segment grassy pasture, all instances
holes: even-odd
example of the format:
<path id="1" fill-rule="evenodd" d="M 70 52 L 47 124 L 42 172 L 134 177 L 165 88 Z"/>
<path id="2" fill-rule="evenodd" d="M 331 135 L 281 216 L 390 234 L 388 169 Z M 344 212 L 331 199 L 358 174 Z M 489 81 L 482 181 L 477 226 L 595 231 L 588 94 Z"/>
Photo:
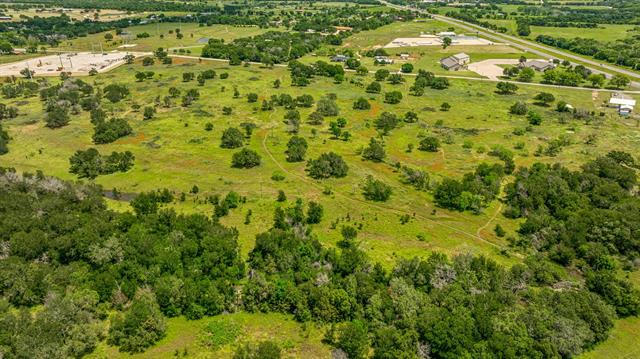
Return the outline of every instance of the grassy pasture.
<path id="1" fill-rule="evenodd" d="M 143 17 L 152 13 L 150 12 L 128 13 L 128 11 L 111 9 L 103 9 L 98 12 L 94 10 L 76 9 L 70 9 L 70 11 L 63 11 L 59 9 L 47 9 L 44 11 L 39 11 L 42 10 L 33 8 L 25 10 L 3 9 L 2 12 L 8 16 L 12 16 L 14 21 L 20 21 L 22 20 L 21 16 L 31 17 L 29 18 L 38 17 L 44 18 L 60 16 L 64 14 L 68 16 L 72 19 L 81 21 L 85 19 L 103 21 L 112 21 L 126 18 Z"/>
<path id="2" fill-rule="evenodd" d="M 152 51 L 160 47 L 166 48 L 187 47 L 195 54 L 199 54 L 201 48 L 206 44 L 206 40 L 201 39 L 215 38 L 230 41 L 236 38 L 254 36 L 270 30 L 251 26 L 237 27 L 230 25 L 223 25 L 201 26 L 195 23 L 159 23 L 134 26 L 126 29 L 127 34 L 115 35 L 114 31 L 109 32 L 115 37 L 112 41 L 106 41 L 104 37 L 105 33 L 94 34 L 62 43 L 54 50 L 91 51 L 93 44 L 95 50 L 99 50 L 100 43 L 105 51 L 119 49 L 125 51 Z M 136 35 L 145 32 L 152 36 L 146 38 L 136 38 Z M 175 32 L 178 28 L 185 37 L 178 39 Z M 135 47 L 123 48 L 118 47 L 124 44 L 137 44 Z M 174 34 L 168 34 L 171 29 Z"/>
<path id="3" fill-rule="evenodd" d="M 454 31 L 463 32 L 462 30 L 452 25 L 436 20 L 420 20 L 424 22 L 396 22 L 379 28 L 375 30 L 362 31 L 351 36 L 343 42 L 343 47 L 352 48 L 356 50 L 364 50 L 373 48 L 377 46 L 384 46 L 396 38 L 405 37 L 417 37 L 422 33 L 429 34 L 448 30 L 453 27 Z"/>
<path id="4" fill-rule="evenodd" d="M 87 359 L 95 359 L 111 358 L 115 359 L 128 358 L 175 358 L 175 353 L 188 358 L 231 358 L 236 347 L 245 342 L 256 342 L 264 340 L 275 340 L 283 350 L 284 357 L 325 358 L 331 355 L 329 347 L 321 342 L 325 328 L 318 327 L 311 324 L 305 328 L 288 316 L 275 313 L 263 314 L 236 313 L 232 314 L 215 316 L 192 321 L 182 317 L 171 318 L 167 320 L 167 336 L 144 353 L 132 355 L 125 353 L 119 352 L 117 348 L 102 342 Z M 217 348 L 207 345 L 205 327 L 209 323 L 220 319 L 234 323 L 240 328 L 240 335 L 230 343 Z"/>
<path id="5" fill-rule="evenodd" d="M 636 33 L 633 30 L 635 25 L 609 24 L 599 24 L 597 28 L 554 27 L 531 26 L 531 33 L 527 38 L 533 40 L 539 35 L 547 35 L 555 37 L 563 37 L 568 39 L 580 37 L 585 38 L 591 38 L 600 41 L 614 41 L 623 39 Z M 508 34 L 516 35 L 516 25 L 515 20 L 501 20 L 487 19 L 486 21 L 508 29 Z"/>
<path id="6" fill-rule="evenodd" d="M 143 68 L 139 65 L 124 66 L 112 72 L 87 79 L 102 85 L 112 82 L 127 82 L 133 95 L 120 103 L 103 105 L 116 116 L 128 119 L 136 134 L 111 144 L 95 146 L 102 152 L 130 150 L 136 155 L 136 166 L 130 172 L 99 177 L 96 181 L 108 189 L 115 187 L 124 192 L 137 192 L 166 187 L 179 193 L 188 191 L 197 184 L 201 193 L 187 196 L 187 201 L 174 203 L 178 211 L 212 213 L 212 206 L 202 202 L 206 196 L 236 191 L 248 197 L 248 202 L 222 219 L 223 223 L 240 229 L 240 243 L 245 254 L 252 248 L 254 236 L 271 225 L 277 190 L 283 189 L 291 202 L 297 197 L 320 202 L 325 206 L 326 219 L 314 229 L 324 243 L 332 245 L 339 239 L 339 228 L 346 220 L 361 226 L 362 247 L 376 260 L 390 267 L 397 257 L 422 256 L 436 250 L 451 254 L 464 252 L 483 253 L 503 263 L 513 263 L 518 258 L 499 255 L 499 247 L 506 243 L 492 233 L 493 226 L 499 222 L 512 233 L 518 224 L 497 214 L 500 208 L 497 202 L 480 215 L 436 209 L 428 193 L 418 191 L 400 182 L 400 176 L 391 164 L 398 162 L 427 170 L 435 181 L 445 176 L 460 177 L 482 161 L 495 162 L 486 152 L 492 145 L 502 145 L 512 149 L 517 142 L 525 142 L 525 149 L 515 150 L 518 165 L 527 165 L 536 161 L 561 162 L 574 168 L 595 155 L 616 148 L 636 151 L 640 146 L 640 133 L 635 125 L 624 123 L 608 109 L 603 120 L 587 125 L 570 120 L 562 124 L 550 109 L 532 106 L 546 118 L 544 124 L 521 137 L 512 134 L 515 127 L 526 127 L 526 119 L 508 115 L 508 107 L 517 100 L 529 101 L 541 88 L 524 85 L 516 96 L 501 96 L 494 93 L 495 84 L 458 80 L 446 91 L 430 90 L 421 98 L 407 96 L 411 80 L 402 85 L 383 84 L 383 90 L 400 89 L 407 97 L 398 105 L 384 105 L 381 95 L 366 95 L 362 88 L 347 83 L 337 86 L 327 79 L 319 78 L 309 87 L 272 89 L 270 83 L 278 78 L 288 85 L 288 74 L 284 68 L 228 67 L 225 63 L 179 60 L 173 65 L 148 68 L 156 72 L 156 79 L 142 83 L 134 81 L 134 73 Z M 328 93 L 336 93 L 342 116 L 349 120 L 347 128 L 354 136 L 350 142 L 331 140 L 326 124 L 317 128 L 304 123 L 300 131 L 310 144 L 307 158 L 314 158 L 323 152 L 334 151 L 342 155 L 351 168 L 347 178 L 316 181 L 305 176 L 304 163 L 287 163 L 284 152 L 289 135 L 283 122 L 284 108 L 266 113 L 258 109 L 261 99 L 277 93 L 312 94 L 316 100 Z M 0 157 L 0 165 L 31 171 L 42 169 L 47 173 L 69 179 L 68 159 L 76 150 L 91 147 L 92 127 L 85 112 L 61 130 L 46 129 L 41 121 L 43 107 L 36 98 L 28 100 L 4 101 L 19 106 L 21 115 L 5 125 L 13 138 L 9 154 Z M 402 125 L 386 138 L 387 163 L 364 162 L 357 153 L 376 133 L 371 123 L 382 111 L 389 111 L 401 115 L 410 110 L 419 113 L 420 123 Z M 257 151 L 263 159 L 261 167 L 248 170 L 230 169 L 232 150 L 220 149 L 219 140 L 223 129 L 249 121 L 258 126 L 247 146 Z M 133 102 L 143 106 L 153 103 L 155 96 L 164 96 L 171 85 L 182 89 L 199 88 L 202 97 L 190 108 L 160 108 L 156 119 L 143 122 L 141 113 L 131 111 Z M 394 186 L 394 194 L 389 202 L 380 204 L 364 200 L 359 187 L 368 173 Z M 599 110 L 606 94 L 594 95 L 589 91 L 544 89 L 578 108 Z M 181 81 L 182 71 L 201 71 L 207 68 L 230 72 L 229 80 L 211 80 L 203 87 Z M 538 145 L 560 136 L 568 133 L 575 142 L 555 158 L 532 156 Z M 434 134 L 446 142 L 439 153 L 405 152 L 409 144 L 417 145 L 421 136 Z M 366 111 L 351 110 L 352 102 L 360 96 L 370 99 L 373 109 Z M 584 138 L 591 133 L 599 133 L 598 146 L 583 146 Z M 248 104 L 244 95 L 255 91 L 260 97 L 258 104 Z M 220 112 L 223 106 L 233 107 L 234 114 L 226 117 Z M 444 101 L 452 104 L 451 112 L 437 110 Z M 244 225 L 245 214 L 250 208 L 253 213 L 251 224 Z M 271 180 L 272 173 L 285 174 L 285 181 Z M 412 216 L 408 224 L 400 225 L 400 215 Z M 239 99 L 232 98 L 234 84 L 243 96 Z M 204 131 L 206 122 L 214 123 L 213 132 Z M 303 121 L 313 109 L 301 109 Z M 322 194 L 326 186 L 332 188 L 332 195 Z M 462 148 L 465 141 L 473 143 L 472 149 Z M 441 127 L 435 126 L 438 120 L 444 121 Z M 335 230 L 331 224 L 338 220 Z M 373 80 L 370 74 L 364 81 Z"/>

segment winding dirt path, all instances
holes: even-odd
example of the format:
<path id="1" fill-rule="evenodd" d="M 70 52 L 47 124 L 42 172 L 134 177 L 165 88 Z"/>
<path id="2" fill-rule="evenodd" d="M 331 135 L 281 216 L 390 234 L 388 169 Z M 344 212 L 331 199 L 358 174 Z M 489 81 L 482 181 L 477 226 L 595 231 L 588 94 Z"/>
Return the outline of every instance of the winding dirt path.
<path id="1" fill-rule="evenodd" d="M 266 141 L 269 136 L 270 132 L 273 128 L 268 128 L 263 138 L 262 143 L 263 149 L 274 163 L 284 172 L 289 175 L 294 176 L 306 183 L 318 189 L 322 190 L 322 186 L 313 181 L 312 181 L 305 177 L 290 171 L 283 167 L 276 159 L 266 145 Z M 349 201 L 365 205 L 370 207 L 389 212 L 393 212 L 397 214 L 408 215 L 412 216 L 415 214 L 403 210 L 369 202 L 361 199 L 351 197 L 338 191 L 333 190 L 333 193 L 337 196 Z M 497 244 L 484 239 L 476 234 L 470 233 L 455 227 L 436 221 L 432 219 L 416 213 L 415 217 L 439 226 L 444 227 L 466 236 L 485 243 L 498 249 L 503 249 L 503 246 Z M 339 205 L 346 209 L 348 209 L 343 205 Z"/>
<path id="2" fill-rule="evenodd" d="M 504 203 L 500 202 L 499 206 L 496 210 L 492 217 L 482 226 L 477 229 L 476 234 L 477 236 L 481 237 L 481 231 L 488 227 L 491 223 L 497 216 L 501 211 Z"/>

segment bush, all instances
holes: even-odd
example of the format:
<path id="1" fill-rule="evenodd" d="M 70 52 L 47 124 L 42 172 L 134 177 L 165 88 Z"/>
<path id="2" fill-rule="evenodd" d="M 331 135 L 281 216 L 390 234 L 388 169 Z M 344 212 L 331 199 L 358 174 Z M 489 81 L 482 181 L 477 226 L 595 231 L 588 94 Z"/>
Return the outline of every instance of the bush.
<path id="1" fill-rule="evenodd" d="M 320 223 L 323 217 L 324 211 L 323 206 L 313 201 L 309 201 L 309 207 L 307 211 L 307 223 L 311 224 L 315 224 Z"/>
<path id="2" fill-rule="evenodd" d="M 392 187 L 379 180 L 375 179 L 370 175 L 368 175 L 363 186 L 363 194 L 366 199 L 374 201 L 379 201 L 383 202 L 388 200 L 392 193 Z"/>
<path id="3" fill-rule="evenodd" d="M 296 136 L 292 136 L 289 140 L 287 144 L 287 148 L 286 152 L 287 156 L 287 162 L 299 162 L 303 161 L 308 147 L 307 141 L 304 138 Z"/>
<path id="4" fill-rule="evenodd" d="M 341 177 L 345 177 L 348 171 L 348 166 L 340 156 L 332 152 L 322 154 L 316 159 L 308 160 L 306 170 L 311 178 L 317 179 L 321 179 L 333 177 L 339 178 Z"/>
<path id="5" fill-rule="evenodd" d="M 233 127 L 231 127 L 224 130 L 221 139 L 221 147 L 230 149 L 242 147 L 243 146 L 244 136 L 240 130 Z"/>
<path id="6" fill-rule="evenodd" d="M 435 137 L 431 136 L 422 139 L 419 144 L 419 150 L 430 152 L 438 152 L 440 145 L 439 139 Z"/>
<path id="7" fill-rule="evenodd" d="M 375 81 L 371 83 L 366 87 L 366 92 L 369 93 L 380 93 L 381 89 L 381 85 L 379 82 Z"/>
<path id="8" fill-rule="evenodd" d="M 151 292 L 140 290 L 136 295 L 129 309 L 123 314 L 118 314 L 112 319 L 108 339 L 109 344 L 115 345 L 119 346 L 120 350 L 125 352 L 134 353 L 142 352 L 149 347 L 165 336 L 166 326 L 165 319 L 161 312 L 154 296 Z"/>
<path id="9" fill-rule="evenodd" d="M 132 129 L 126 120 L 117 118 L 111 119 L 112 120 L 98 122 L 94 127 L 93 143 L 98 144 L 104 144 L 113 142 L 118 139 L 125 136 L 132 134 Z"/>
<path id="10" fill-rule="evenodd" d="M 516 115 L 524 115 L 527 113 L 528 109 L 526 104 L 520 101 L 515 103 L 510 107 L 510 113 Z"/>
<path id="11" fill-rule="evenodd" d="M 371 106 L 370 104 L 365 98 L 361 97 L 355 101 L 353 105 L 353 109 L 360 110 L 367 110 L 371 108 Z"/>
<path id="12" fill-rule="evenodd" d="M 385 93 L 385 95 L 384 102 L 390 104 L 399 104 L 403 97 L 401 92 L 399 91 L 392 91 Z"/>
<path id="13" fill-rule="evenodd" d="M 385 151 L 383 146 L 381 142 L 377 141 L 375 138 L 371 138 L 368 146 L 363 150 L 362 155 L 363 159 L 370 160 L 376 162 L 380 162 L 384 160 L 385 155 Z"/>
<path id="14" fill-rule="evenodd" d="M 233 154 L 232 161 L 232 167 L 237 168 L 250 168 L 254 167 L 259 166 L 261 162 L 261 158 L 256 151 L 251 150 L 245 148 Z"/>
<path id="15" fill-rule="evenodd" d="M 404 73 L 409 73 L 413 72 L 414 66 L 412 64 L 408 63 L 404 63 L 401 67 L 401 71 Z"/>

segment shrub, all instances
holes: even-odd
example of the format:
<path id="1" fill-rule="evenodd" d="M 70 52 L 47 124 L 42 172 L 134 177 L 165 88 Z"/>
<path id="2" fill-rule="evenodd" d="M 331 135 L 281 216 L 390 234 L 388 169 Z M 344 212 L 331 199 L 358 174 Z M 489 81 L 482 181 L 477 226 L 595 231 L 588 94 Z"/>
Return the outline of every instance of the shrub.
<path id="1" fill-rule="evenodd" d="M 140 290 L 137 294 L 128 310 L 123 314 L 116 315 L 111 322 L 108 340 L 109 344 L 115 345 L 119 346 L 120 350 L 125 352 L 136 353 L 141 352 L 152 345 L 165 336 L 166 326 L 165 320 L 159 308 L 154 295 L 151 292 Z"/>
<path id="2" fill-rule="evenodd" d="M 316 159 L 308 160 L 306 170 L 311 178 L 317 179 L 321 179 L 333 177 L 339 178 L 341 177 L 345 177 L 348 171 L 348 167 L 342 158 L 342 157 L 332 152 L 322 154 Z"/>
<path id="3" fill-rule="evenodd" d="M 387 201 L 390 197 L 392 193 L 392 187 L 379 180 L 375 179 L 370 175 L 368 175 L 363 186 L 363 193 L 364 197 L 368 200 L 377 201 Z"/>
<path id="4" fill-rule="evenodd" d="M 99 121 L 94 127 L 93 143 L 98 144 L 104 144 L 113 142 L 119 138 L 126 136 L 132 133 L 132 129 L 126 120 L 117 118 L 106 121 Z"/>
<path id="5" fill-rule="evenodd" d="M 287 162 L 299 162 L 303 161 L 308 147 L 307 141 L 304 138 L 296 136 L 292 136 L 289 140 L 287 144 L 287 148 L 286 152 L 287 156 Z"/>
<path id="6" fill-rule="evenodd" d="M 353 109 L 362 110 L 367 110 L 371 108 L 371 106 L 370 104 L 365 98 L 361 97 L 355 101 L 353 105 Z"/>
<path id="7" fill-rule="evenodd" d="M 245 148 L 233 154 L 232 161 L 232 167 L 237 168 L 250 168 L 254 167 L 259 166 L 261 162 L 261 158 L 256 151 L 251 150 Z"/>
<path id="8" fill-rule="evenodd" d="M 422 139 L 419 144 L 419 150 L 430 152 L 438 152 L 440 145 L 438 138 L 431 136 Z"/>
<path id="9" fill-rule="evenodd" d="M 527 113 L 528 109 L 526 104 L 522 102 L 519 101 L 515 103 L 510 107 L 510 113 L 516 115 L 524 115 Z"/>
<path id="10" fill-rule="evenodd" d="M 243 145 L 244 137 L 241 131 L 235 127 L 231 127 L 224 130 L 221 139 L 221 147 L 230 149 L 242 147 Z"/>

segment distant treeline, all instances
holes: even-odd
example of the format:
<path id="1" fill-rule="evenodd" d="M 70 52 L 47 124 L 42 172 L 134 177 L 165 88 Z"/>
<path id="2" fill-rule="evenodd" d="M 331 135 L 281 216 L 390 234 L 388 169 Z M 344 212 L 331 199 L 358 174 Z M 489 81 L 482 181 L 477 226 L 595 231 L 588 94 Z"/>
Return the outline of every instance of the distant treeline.
<path id="1" fill-rule="evenodd" d="M 628 38 L 623 41 L 608 42 L 604 42 L 593 39 L 579 38 L 568 39 L 560 37 L 554 37 L 546 35 L 540 35 L 536 37 L 536 41 L 546 45 L 552 46 L 567 50 L 584 55 L 592 56 L 596 59 L 608 62 L 617 65 L 629 67 L 635 69 L 640 68 L 640 52 L 639 48 L 640 42 L 636 37 L 632 37 Z"/>

